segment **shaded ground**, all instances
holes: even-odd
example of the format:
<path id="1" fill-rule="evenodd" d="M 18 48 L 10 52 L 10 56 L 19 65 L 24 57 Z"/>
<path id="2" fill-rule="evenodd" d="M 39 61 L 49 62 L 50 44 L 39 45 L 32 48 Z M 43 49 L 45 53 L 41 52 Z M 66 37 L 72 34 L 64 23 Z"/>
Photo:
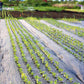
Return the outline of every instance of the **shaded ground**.
<path id="1" fill-rule="evenodd" d="M 23 84 L 23 82 L 22 82 L 18 71 L 15 63 L 13 58 L 13 54 L 11 45 L 9 36 L 5 22 L 6 21 L 1 19 L 0 22 L 0 84 Z"/>
<path id="2" fill-rule="evenodd" d="M 21 23 L 31 32 L 37 37 L 39 37 L 45 44 L 45 45 L 55 52 L 60 59 L 67 65 L 69 70 L 72 71 L 73 71 L 73 72 L 78 78 L 84 82 L 84 78 L 83 80 L 84 76 L 84 72 L 83 70 L 84 66 L 84 63 L 80 62 L 77 60 L 76 59 L 76 58 L 65 50 L 61 47 L 51 40 L 46 36 L 44 34 L 37 30 L 25 21 L 24 20 L 20 20 Z M 81 84 L 83 84 L 82 82 Z"/>

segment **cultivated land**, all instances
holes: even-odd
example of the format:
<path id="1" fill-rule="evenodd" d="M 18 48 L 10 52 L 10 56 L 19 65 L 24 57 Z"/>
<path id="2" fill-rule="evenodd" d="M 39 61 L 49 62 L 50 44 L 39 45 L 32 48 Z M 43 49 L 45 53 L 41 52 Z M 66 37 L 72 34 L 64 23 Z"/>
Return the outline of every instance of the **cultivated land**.
<path id="1" fill-rule="evenodd" d="M 84 28 L 80 27 L 77 25 L 76 24 L 74 25 L 62 22 L 57 21 L 54 19 L 43 19 L 39 20 L 36 18 L 28 18 L 20 20 L 17 19 L 12 17 L 7 17 L 9 18 L 5 18 L 5 20 L 0 20 L 0 63 L 0 84 L 84 84 Z"/>

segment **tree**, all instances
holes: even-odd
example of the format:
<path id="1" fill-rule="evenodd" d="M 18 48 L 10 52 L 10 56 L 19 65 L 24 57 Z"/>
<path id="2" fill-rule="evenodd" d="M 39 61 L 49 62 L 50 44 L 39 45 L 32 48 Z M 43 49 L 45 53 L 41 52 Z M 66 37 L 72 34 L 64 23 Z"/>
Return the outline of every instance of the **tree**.
<path id="1" fill-rule="evenodd" d="M 18 6 L 20 0 L 16 0 L 17 6 Z"/>
<path id="2" fill-rule="evenodd" d="M 3 2 L 9 2 L 9 0 L 0 0 Z"/>

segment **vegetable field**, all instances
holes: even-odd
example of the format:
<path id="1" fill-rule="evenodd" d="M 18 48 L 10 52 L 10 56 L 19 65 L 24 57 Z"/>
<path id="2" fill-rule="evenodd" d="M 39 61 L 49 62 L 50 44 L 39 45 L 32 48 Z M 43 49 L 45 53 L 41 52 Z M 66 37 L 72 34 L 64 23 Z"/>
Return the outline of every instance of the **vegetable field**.
<path id="1" fill-rule="evenodd" d="M 79 39 L 79 40 L 74 37 L 71 36 L 66 34 L 58 29 L 52 28 L 51 27 L 47 25 L 42 23 L 39 19 L 31 17 L 27 18 L 23 20 L 19 20 L 10 16 L 12 17 L 6 17 L 5 19 L 5 23 L 7 28 L 8 34 L 10 38 L 11 48 L 11 52 L 13 53 L 13 57 L 12 57 L 15 64 L 18 75 L 20 79 L 17 81 L 20 81 L 20 83 L 16 82 L 13 82 L 13 80 L 9 79 L 10 82 L 11 80 L 10 84 L 84 84 L 84 42 L 83 44 L 84 38 L 84 28 L 76 27 L 75 27 L 62 23 L 59 22 L 54 19 L 49 19 L 47 18 L 41 19 L 61 29 L 64 29 L 65 31 L 75 35 L 82 39 Z M 0 80 L 1 81 L 0 84 L 7 84 L 9 83 L 5 83 Z M 9 73 L 10 75 L 10 70 Z M 15 79 L 14 81 L 16 81 Z"/>

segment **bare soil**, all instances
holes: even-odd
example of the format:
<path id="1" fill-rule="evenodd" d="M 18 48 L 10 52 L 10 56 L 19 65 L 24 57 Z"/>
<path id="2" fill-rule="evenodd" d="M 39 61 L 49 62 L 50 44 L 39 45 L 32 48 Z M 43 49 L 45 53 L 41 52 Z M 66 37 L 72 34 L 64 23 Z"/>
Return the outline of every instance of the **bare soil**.
<path id="1" fill-rule="evenodd" d="M 58 12 L 54 11 L 50 12 L 52 11 L 25 11 L 21 12 L 17 11 L 8 11 L 7 15 L 10 14 L 14 17 L 16 18 L 16 17 L 20 18 L 18 17 L 26 17 L 30 16 L 35 17 L 39 17 L 44 18 L 42 17 L 53 18 L 66 18 L 64 17 L 69 18 L 75 18 L 73 17 L 80 19 L 80 18 L 84 18 L 84 13 L 73 12 L 69 11 L 64 11 Z"/>

